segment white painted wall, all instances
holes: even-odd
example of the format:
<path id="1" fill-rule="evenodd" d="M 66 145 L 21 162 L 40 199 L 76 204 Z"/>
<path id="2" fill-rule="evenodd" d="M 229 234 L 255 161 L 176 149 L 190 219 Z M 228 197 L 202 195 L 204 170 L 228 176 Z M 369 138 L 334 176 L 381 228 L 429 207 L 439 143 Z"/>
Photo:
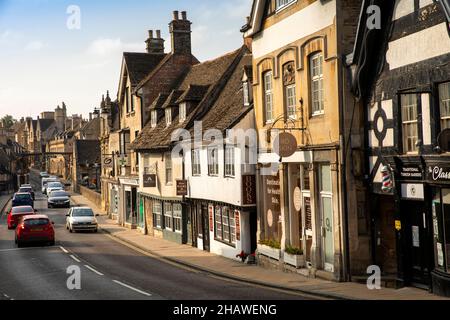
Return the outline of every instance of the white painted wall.
<path id="1" fill-rule="evenodd" d="M 450 39 L 448 35 L 446 22 L 438 25 L 434 26 L 399 39 L 389 43 L 389 47 L 386 54 L 386 58 L 391 70 L 405 66 L 414 63 L 433 58 L 450 52 Z"/>
<path id="2" fill-rule="evenodd" d="M 323 29 L 333 24 L 336 13 L 336 0 L 332 0 L 323 4 L 321 1 L 316 1 L 310 5 L 294 14 L 264 30 L 253 39 L 253 58 L 257 59 L 307 36 Z"/>
<path id="3" fill-rule="evenodd" d="M 426 145 L 431 145 L 432 141 L 431 140 L 431 125 L 430 104 L 430 95 L 428 94 L 422 94 L 421 96 L 422 112 L 422 124 L 423 140 L 423 144 Z"/>

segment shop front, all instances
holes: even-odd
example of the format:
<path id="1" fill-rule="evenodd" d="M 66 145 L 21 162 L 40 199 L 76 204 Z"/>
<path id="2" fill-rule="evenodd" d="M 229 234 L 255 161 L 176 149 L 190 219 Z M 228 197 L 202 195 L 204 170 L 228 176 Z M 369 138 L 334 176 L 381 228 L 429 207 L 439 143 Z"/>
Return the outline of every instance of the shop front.
<path id="1" fill-rule="evenodd" d="M 126 179 L 120 179 L 121 198 L 123 199 L 121 209 L 122 209 L 121 220 L 121 225 L 131 229 L 137 229 L 138 225 L 139 206 L 137 190 L 139 186 L 139 179 L 133 179 L 130 178 Z"/>
<path id="2" fill-rule="evenodd" d="M 398 274 L 401 281 L 407 286 L 413 286 L 429 290 L 436 294 L 450 296 L 450 157 L 440 156 L 418 156 L 416 157 L 395 157 L 391 164 L 394 169 L 396 183 L 395 194 L 396 210 L 394 223 L 391 227 L 396 229 Z"/>

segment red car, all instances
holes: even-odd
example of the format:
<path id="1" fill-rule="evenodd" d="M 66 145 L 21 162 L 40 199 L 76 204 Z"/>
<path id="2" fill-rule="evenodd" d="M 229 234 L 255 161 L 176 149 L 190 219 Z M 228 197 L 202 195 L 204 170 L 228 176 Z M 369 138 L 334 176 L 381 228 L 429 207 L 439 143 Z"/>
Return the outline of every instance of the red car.
<path id="1" fill-rule="evenodd" d="M 54 223 L 45 215 L 39 215 L 35 214 L 35 215 L 24 216 L 20 222 L 16 229 L 15 236 L 15 241 L 18 247 L 22 247 L 24 243 L 28 243 L 43 242 L 47 243 L 51 246 L 55 244 L 55 233 L 53 225 Z"/>
<path id="2" fill-rule="evenodd" d="M 16 228 L 20 220 L 23 216 L 35 214 L 35 210 L 30 206 L 20 206 L 16 207 L 12 207 L 7 217 L 7 221 L 8 229 L 11 230 Z"/>

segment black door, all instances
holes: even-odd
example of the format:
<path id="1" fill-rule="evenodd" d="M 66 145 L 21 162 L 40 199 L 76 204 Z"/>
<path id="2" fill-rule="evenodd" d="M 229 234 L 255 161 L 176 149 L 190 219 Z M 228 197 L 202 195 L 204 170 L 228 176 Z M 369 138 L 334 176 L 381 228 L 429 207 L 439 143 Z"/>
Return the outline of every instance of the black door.
<path id="1" fill-rule="evenodd" d="M 401 211 L 404 239 L 403 243 L 404 251 L 404 266 L 406 284 L 428 289 L 431 281 L 430 271 L 430 256 L 432 252 L 431 239 L 432 233 L 429 215 L 423 202 L 411 201 L 402 201 Z"/>
<path id="2" fill-rule="evenodd" d="M 205 251 L 210 251 L 210 242 L 209 223 L 209 216 L 208 207 L 204 205 L 202 205 L 202 213 L 203 241 L 203 247 Z"/>

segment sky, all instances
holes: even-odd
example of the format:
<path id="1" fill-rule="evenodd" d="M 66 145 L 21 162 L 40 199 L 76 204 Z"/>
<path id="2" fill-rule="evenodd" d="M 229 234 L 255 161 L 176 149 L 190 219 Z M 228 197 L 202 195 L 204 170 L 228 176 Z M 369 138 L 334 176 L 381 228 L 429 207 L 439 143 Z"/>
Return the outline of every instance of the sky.
<path id="1" fill-rule="evenodd" d="M 240 30 L 250 12 L 252 0 L 229 0 L 225 1 L 209 0 L 90 0 L 0 0 L 0 117 L 6 114 L 10 114 L 17 118 L 30 116 L 35 118 L 43 111 L 52 111 L 64 101 L 68 107 L 67 115 L 82 114 L 86 117 L 100 104 L 102 94 L 109 90 L 112 98 L 116 97 L 118 86 L 122 55 L 123 51 L 134 52 L 145 52 L 145 41 L 148 37 L 148 30 L 160 29 L 165 40 L 166 52 L 170 51 L 170 35 L 167 27 L 172 18 L 172 10 L 187 11 L 188 18 L 192 23 L 192 40 L 193 54 L 201 61 L 212 59 L 240 47 L 243 42 Z"/>

